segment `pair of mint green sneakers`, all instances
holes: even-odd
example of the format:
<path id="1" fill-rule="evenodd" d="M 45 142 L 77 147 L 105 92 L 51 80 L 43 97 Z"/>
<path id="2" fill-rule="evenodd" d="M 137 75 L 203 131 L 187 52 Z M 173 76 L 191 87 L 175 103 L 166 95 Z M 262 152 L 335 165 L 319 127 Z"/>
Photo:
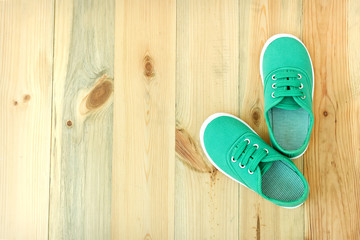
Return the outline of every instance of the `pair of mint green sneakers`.
<path id="1" fill-rule="evenodd" d="M 288 34 L 279 34 L 268 39 L 262 50 L 260 60 L 260 72 L 264 87 L 265 117 L 269 131 L 272 147 L 267 144 L 242 120 L 232 115 L 223 113 L 216 113 L 205 120 L 200 131 L 200 138 L 202 147 L 207 157 L 216 168 L 227 176 L 254 191 L 264 198 L 279 206 L 287 208 L 296 208 L 305 202 L 309 193 L 309 186 L 303 175 L 289 158 L 294 159 L 299 157 L 307 150 L 313 125 L 312 103 L 314 84 L 314 76 L 312 64 L 309 53 L 303 43 L 297 38 Z"/>

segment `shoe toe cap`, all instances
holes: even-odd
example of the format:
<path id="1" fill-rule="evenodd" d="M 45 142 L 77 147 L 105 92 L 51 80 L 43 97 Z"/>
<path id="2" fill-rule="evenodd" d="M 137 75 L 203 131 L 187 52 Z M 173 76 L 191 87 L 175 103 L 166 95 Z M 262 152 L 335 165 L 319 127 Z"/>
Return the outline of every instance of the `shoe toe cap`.
<path id="1" fill-rule="evenodd" d="M 306 72 L 310 78 L 312 74 L 312 70 L 311 61 L 307 51 L 304 45 L 298 40 L 294 38 L 288 37 L 282 37 L 274 40 L 268 45 L 264 53 L 263 60 L 263 72 L 264 78 L 273 71 L 280 68 L 286 67 L 295 68 L 299 68 Z"/>
<path id="2" fill-rule="evenodd" d="M 238 138 L 247 131 L 249 130 L 248 127 L 236 118 L 230 115 L 217 114 L 210 117 L 205 121 L 202 127 L 201 134 L 202 144 L 204 149 L 209 156 L 217 165 L 222 164 L 218 162 L 222 160 L 227 157 L 228 152 L 231 147 Z"/>

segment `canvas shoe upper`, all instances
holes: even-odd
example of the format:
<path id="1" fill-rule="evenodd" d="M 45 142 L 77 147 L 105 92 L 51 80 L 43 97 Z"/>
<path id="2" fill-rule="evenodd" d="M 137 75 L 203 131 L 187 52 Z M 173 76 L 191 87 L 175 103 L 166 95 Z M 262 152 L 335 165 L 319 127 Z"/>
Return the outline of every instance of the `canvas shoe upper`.
<path id="1" fill-rule="evenodd" d="M 262 140 L 246 123 L 232 115 L 223 113 L 218 113 L 209 117 L 203 124 L 200 131 L 200 139 L 203 150 L 210 161 L 216 168 L 227 176 L 254 191 L 266 199 L 279 206 L 290 208 L 298 207 L 307 199 L 309 191 L 308 185 L 304 177 L 291 160 L 277 152 Z"/>
<path id="2" fill-rule="evenodd" d="M 270 38 L 265 44 L 262 51 L 260 59 L 260 72 L 264 87 L 265 117 L 268 128 L 272 146 L 285 155 L 291 158 L 296 158 L 302 155 L 307 148 L 309 142 L 314 120 L 312 108 L 313 87 L 314 75 L 311 60 L 308 51 L 302 42 L 294 36 L 287 34 L 279 34 Z"/>

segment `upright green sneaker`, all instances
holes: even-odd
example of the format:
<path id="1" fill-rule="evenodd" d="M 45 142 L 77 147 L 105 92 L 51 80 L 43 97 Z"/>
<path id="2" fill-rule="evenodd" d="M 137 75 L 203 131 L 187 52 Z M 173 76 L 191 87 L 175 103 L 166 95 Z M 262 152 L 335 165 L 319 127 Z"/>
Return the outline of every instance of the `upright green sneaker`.
<path id="1" fill-rule="evenodd" d="M 285 155 L 293 159 L 301 156 L 307 149 L 309 142 L 314 120 L 312 108 L 312 102 L 314 86 L 314 76 L 312 64 L 309 53 L 304 45 L 300 40 L 293 36 L 288 34 L 278 34 L 267 40 L 262 50 L 260 60 L 260 72 L 264 87 L 265 113 L 265 118 L 269 131 L 271 142 L 273 147 Z"/>
<path id="2" fill-rule="evenodd" d="M 203 124 L 200 131 L 200 139 L 203 150 L 210 161 L 217 169 L 227 176 L 257 193 L 264 198 L 279 206 L 287 208 L 295 208 L 301 205 L 307 199 L 309 192 L 308 184 L 304 177 L 291 160 L 281 154 L 272 148 L 261 139 L 246 123 L 232 115 L 223 113 L 217 113 L 207 118 Z"/>

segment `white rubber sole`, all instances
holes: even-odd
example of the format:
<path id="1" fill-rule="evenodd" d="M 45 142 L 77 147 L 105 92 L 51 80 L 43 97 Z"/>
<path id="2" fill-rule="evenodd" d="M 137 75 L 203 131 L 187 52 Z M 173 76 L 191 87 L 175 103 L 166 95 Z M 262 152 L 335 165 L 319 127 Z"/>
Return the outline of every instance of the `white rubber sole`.
<path id="1" fill-rule="evenodd" d="M 263 59 L 266 48 L 275 40 L 282 37 L 287 37 L 292 38 L 296 40 L 302 44 L 306 50 L 310 60 L 312 71 L 312 78 L 313 82 L 312 97 L 313 99 L 314 89 L 314 71 L 312 61 L 309 53 L 308 50 L 301 40 L 294 36 L 290 34 L 286 34 L 282 33 L 283 34 L 278 34 L 274 35 L 268 39 L 265 43 L 263 48 L 262 49 L 260 57 L 260 73 L 263 86 L 264 84 L 264 80 L 262 67 L 263 65 Z M 302 156 L 306 151 L 308 147 L 308 144 L 306 148 L 300 155 L 291 158 L 289 158 L 293 160 L 298 158 Z"/>
<path id="2" fill-rule="evenodd" d="M 200 140 L 202 148 L 206 156 L 213 166 L 222 173 L 226 176 L 240 184 L 250 190 L 254 192 L 256 192 L 249 188 L 245 185 L 232 177 L 225 172 L 219 167 L 218 167 L 208 154 L 204 145 L 204 141 L 203 138 L 205 130 L 207 126 L 210 122 L 216 118 L 224 116 L 230 117 L 235 119 L 241 122 L 254 132 L 257 136 L 258 135 L 247 123 L 240 119 L 230 114 L 224 113 L 215 113 L 207 118 L 202 125 L 200 129 Z M 302 205 L 303 203 L 300 204 L 300 205 L 293 207 L 284 207 L 282 208 L 292 209 L 296 208 Z M 279 205 L 273 204 L 277 206 Z M 283 206 L 278 206 L 281 207 Z"/>

